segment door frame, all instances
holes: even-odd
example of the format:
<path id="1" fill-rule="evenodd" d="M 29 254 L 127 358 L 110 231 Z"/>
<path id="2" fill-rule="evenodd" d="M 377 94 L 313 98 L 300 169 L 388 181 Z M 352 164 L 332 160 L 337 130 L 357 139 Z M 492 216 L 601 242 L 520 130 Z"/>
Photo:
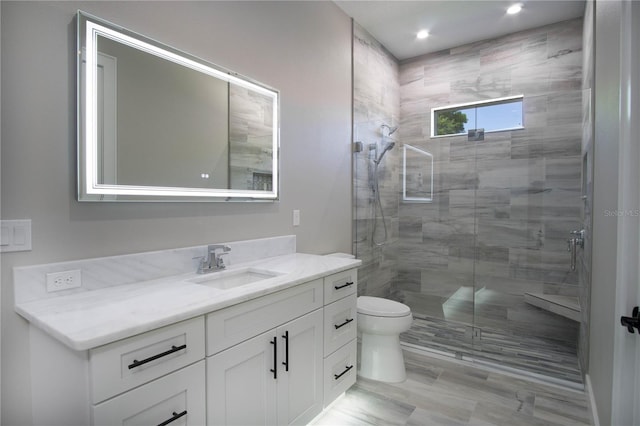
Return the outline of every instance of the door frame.
<path id="1" fill-rule="evenodd" d="M 636 334 L 631 334 L 618 323 L 621 316 L 629 316 L 634 306 L 640 306 L 640 192 L 638 183 L 640 182 L 640 147 L 638 141 L 640 126 L 638 117 L 634 116 L 640 109 L 640 103 L 637 92 L 640 88 L 640 57 L 638 53 L 640 36 L 640 5 L 630 1 L 621 1 L 620 50 L 620 118 L 618 212 L 618 235 L 615 313 L 616 324 L 614 331 L 612 403 L 611 418 L 612 424 L 618 425 L 629 424 L 640 424 L 640 404 L 636 403 L 640 398 L 640 337 Z"/>

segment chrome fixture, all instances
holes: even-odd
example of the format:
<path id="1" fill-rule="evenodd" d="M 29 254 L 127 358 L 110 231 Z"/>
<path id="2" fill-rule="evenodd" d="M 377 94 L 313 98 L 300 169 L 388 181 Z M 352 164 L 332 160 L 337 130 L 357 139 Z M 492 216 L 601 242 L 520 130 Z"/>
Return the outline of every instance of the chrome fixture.
<path id="1" fill-rule="evenodd" d="M 373 143 L 369 144 L 369 157 L 373 164 L 373 168 L 369 167 L 370 179 L 370 186 L 374 196 L 373 199 L 373 218 L 372 241 L 376 246 L 381 246 L 385 244 L 388 237 L 388 233 L 383 208 L 381 204 L 379 185 L 379 176 L 378 168 L 383 158 L 387 152 L 394 148 L 395 144 L 395 141 L 391 140 L 382 148 L 382 152 L 378 155 L 378 147 L 377 143 Z M 378 225 L 378 220 L 376 212 L 379 208 L 384 232 L 384 237 L 382 241 L 378 242 L 375 239 L 375 235 Z M 387 129 L 387 134 L 385 135 L 382 131 L 382 142 L 391 135 L 398 130 L 398 126 L 392 127 L 386 124 L 382 124 L 380 129 Z"/>
<path id="2" fill-rule="evenodd" d="M 198 274 L 202 274 L 222 270 L 226 268 L 226 266 L 222 257 L 222 256 L 227 255 L 231 250 L 230 246 L 224 245 L 209 245 L 207 249 L 207 256 L 199 257 L 200 261 L 197 272 Z M 217 250 L 222 250 L 222 252 L 218 252 Z"/>
<path id="3" fill-rule="evenodd" d="M 379 158 L 372 160 L 374 161 L 376 165 L 378 165 L 386 153 L 390 150 L 395 146 L 395 142 L 391 142 L 386 145 L 381 153 L 378 157 Z M 375 149 L 377 152 L 377 147 Z"/>
<path id="4" fill-rule="evenodd" d="M 383 129 L 387 128 L 388 132 L 386 136 L 391 136 L 394 132 L 398 130 L 398 126 L 394 126 L 392 127 L 386 124 L 382 124 L 381 127 Z"/>
<path id="5" fill-rule="evenodd" d="M 567 240 L 568 245 L 567 250 L 571 253 L 571 257 L 570 270 L 575 271 L 576 270 L 577 248 L 578 247 L 584 248 L 584 239 L 585 229 L 578 230 L 572 231 L 571 230 L 570 234 L 575 236 Z"/>

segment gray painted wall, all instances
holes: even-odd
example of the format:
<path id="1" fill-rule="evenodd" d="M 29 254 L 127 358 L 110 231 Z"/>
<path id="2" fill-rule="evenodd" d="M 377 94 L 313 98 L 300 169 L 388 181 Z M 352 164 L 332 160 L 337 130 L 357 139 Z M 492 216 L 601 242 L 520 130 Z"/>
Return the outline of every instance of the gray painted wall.
<path id="1" fill-rule="evenodd" d="M 351 250 L 351 27 L 349 18 L 331 2 L 1 2 L 2 13 L 2 163 L 2 219 L 31 218 L 33 222 L 33 252 L 2 254 L 2 424 L 27 424 L 31 422 L 28 326 L 13 310 L 12 266 L 26 265 L 287 234 L 297 234 L 298 251 L 316 253 Z M 79 8 L 277 88 L 281 94 L 282 196 L 278 203 L 123 203 L 78 203 L 75 199 L 75 12 Z M 301 227 L 292 227 L 292 209 L 301 210 Z"/>

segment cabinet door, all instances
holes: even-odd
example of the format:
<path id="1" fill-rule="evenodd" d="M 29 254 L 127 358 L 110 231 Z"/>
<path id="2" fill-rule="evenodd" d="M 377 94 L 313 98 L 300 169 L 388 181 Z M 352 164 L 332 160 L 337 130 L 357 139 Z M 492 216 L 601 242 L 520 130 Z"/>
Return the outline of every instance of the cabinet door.
<path id="1" fill-rule="evenodd" d="M 295 424 L 306 424 L 322 411 L 323 395 L 323 310 L 319 309 L 282 326 L 278 327 L 279 352 L 278 393 L 278 424 L 282 425 Z"/>
<path id="2" fill-rule="evenodd" d="M 277 335 L 274 329 L 207 358 L 207 425 L 276 425 L 276 380 L 273 372 L 276 353 L 273 342 Z"/>
<path id="3" fill-rule="evenodd" d="M 201 425 L 205 420 L 205 361 L 201 361 L 108 400 L 93 407 L 93 424 L 97 426 L 106 425 L 125 425 L 129 426 L 171 424 L 171 426 Z"/>

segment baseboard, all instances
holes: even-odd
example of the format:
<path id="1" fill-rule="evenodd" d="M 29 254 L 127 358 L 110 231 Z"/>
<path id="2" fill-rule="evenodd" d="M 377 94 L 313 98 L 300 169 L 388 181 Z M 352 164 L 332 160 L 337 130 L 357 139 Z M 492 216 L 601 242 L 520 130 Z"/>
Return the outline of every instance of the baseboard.
<path id="1" fill-rule="evenodd" d="M 595 426 L 600 426 L 599 418 L 594 396 L 592 386 L 591 380 L 589 374 L 585 374 L 585 391 L 588 397 L 589 407 L 592 418 L 592 424 Z"/>

